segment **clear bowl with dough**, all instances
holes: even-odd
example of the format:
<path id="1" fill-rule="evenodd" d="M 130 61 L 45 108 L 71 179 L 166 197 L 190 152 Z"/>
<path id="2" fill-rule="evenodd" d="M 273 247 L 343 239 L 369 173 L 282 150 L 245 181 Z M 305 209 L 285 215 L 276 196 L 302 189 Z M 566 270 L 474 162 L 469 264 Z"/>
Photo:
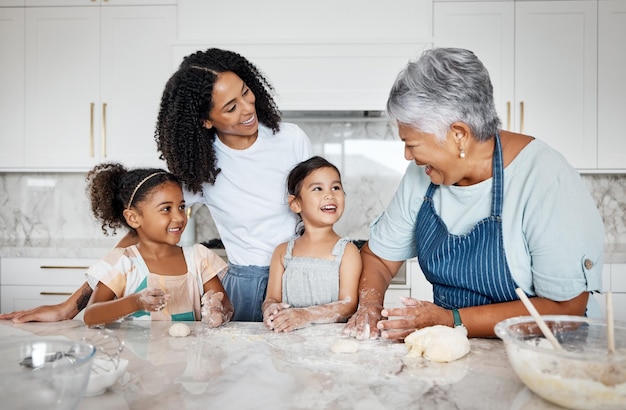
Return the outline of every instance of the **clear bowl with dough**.
<path id="1" fill-rule="evenodd" d="M 496 324 L 495 329 L 496 335 L 503 340 L 511 366 L 519 377 L 529 389 L 547 401 L 566 407 L 576 409 L 624 409 L 626 404 L 626 323 L 615 322 L 615 353 L 608 353 L 607 327 L 605 321 L 577 316 L 555 315 L 544 315 L 543 318 L 563 348 L 563 351 L 556 350 L 544 336 L 532 316 L 524 316 L 507 319 Z"/>

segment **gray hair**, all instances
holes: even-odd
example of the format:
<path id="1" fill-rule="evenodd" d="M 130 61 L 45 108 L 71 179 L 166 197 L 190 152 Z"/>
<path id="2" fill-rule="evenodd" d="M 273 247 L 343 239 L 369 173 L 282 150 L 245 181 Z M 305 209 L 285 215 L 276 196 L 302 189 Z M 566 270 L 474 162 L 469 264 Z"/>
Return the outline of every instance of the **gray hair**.
<path id="1" fill-rule="evenodd" d="M 390 92 L 387 104 L 387 113 L 392 120 L 411 126 L 423 132 L 435 134 L 440 140 L 444 140 L 451 124 L 457 121 L 467 124 L 477 141 L 484 141 L 494 137 L 500 124 L 493 100 L 493 90 L 488 71 L 476 56 L 469 50 L 454 48 L 435 48 L 424 52 L 418 60 L 409 62 L 399 74 Z"/>

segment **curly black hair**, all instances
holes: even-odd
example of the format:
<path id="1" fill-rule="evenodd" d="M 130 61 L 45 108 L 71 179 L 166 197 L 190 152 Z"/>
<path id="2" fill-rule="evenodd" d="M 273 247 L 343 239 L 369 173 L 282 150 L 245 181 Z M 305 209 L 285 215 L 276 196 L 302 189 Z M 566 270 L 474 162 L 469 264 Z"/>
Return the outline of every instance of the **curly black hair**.
<path id="1" fill-rule="evenodd" d="M 138 204 L 145 200 L 152 190 L 166 182 L 173 182 L 182 187 L 181 181 L 174 175 L 162 169 L 146 168 L 129 170 L 119 163 L 103 163 L 96 166 L 88 172 L 86 176 L 87 186 L 86 190 L 91 203 L 92 212 L 95 218 L 101 222 L 101 227 L 105 235 L 116 234 L 117 229 L 125 227 L 134 232 L 133 228 L 129 226 L 123 214 L 125 209 Z"/>
<path id="2" fill-rule="evenodd" d="M 234 73 L 242 79 L 256 97 L 255 105 L 258 121 L 278 133 L 281 114 L 272 96 L 274 89 L 257 67 L 236 52 L 214 48 L 204 51 L 199 51 L 184 58 L 179 68 L 168 81 L 162 96 L 155 134 L 155 138 L 161 159 L 165 160 L 170 171 L 178 177 L 191 192 L 202 192 L 202 184 L 206 182 L 213 184 L 221 170 L 218 166 L 214 145 L 217 130 L 204 128 L 204 124 L 213 106 L 212 91 L 219 74 L 228 71 Z"/>

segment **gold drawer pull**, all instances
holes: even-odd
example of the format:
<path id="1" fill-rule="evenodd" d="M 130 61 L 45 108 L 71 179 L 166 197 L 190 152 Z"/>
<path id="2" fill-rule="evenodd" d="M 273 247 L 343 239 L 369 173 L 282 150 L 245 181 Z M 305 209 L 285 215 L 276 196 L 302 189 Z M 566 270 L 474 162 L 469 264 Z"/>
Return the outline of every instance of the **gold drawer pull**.
<path id="1" fill-rule="evenodd" d="M 42 269 L 79 269 L 86 270 L 90 267 L 88 266 L 61 266 L 47 265 L 43 265 L 39 267 Z"/>
<path id="2" fill-rule="evenodd" d="M 69 296 L 73 294 L 70 292 L 48 292 L 42 291 L 44 292 L 40 292 L 40 295 L 45 296 Z"/>

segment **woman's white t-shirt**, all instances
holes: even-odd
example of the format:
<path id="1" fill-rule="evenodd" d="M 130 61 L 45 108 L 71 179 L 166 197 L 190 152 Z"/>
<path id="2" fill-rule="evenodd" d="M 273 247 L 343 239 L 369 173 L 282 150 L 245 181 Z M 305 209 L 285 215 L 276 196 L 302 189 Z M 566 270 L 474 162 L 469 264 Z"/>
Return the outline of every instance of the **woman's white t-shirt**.
<path id="1" fill-rule="evenodd" d="M 214 185 L 203 183 L 203 194 L 195 194 L 185 191 L 185 199 L 188 206 L 199 202 L 207 205 L 225 246 L 229 262 L 238 265 L 268 266 L 273 252 L 277 245 L 287 241 L 295 235 L 296 215 L 288 208 L 286 182 L 288 174 L 295 165 L 311 157 L 312 153 L 310 140 L 301 128 L 292 123 L 281 123 L 279 132 L 275 134 L 267 127 L 260 125 L 257 139 L 252 146 L 244 150 L 237 150 L 229 148 L 216 137 L 214 145 L 218 161 L 217 166 L 222 170 L 217 176 Z"/>

